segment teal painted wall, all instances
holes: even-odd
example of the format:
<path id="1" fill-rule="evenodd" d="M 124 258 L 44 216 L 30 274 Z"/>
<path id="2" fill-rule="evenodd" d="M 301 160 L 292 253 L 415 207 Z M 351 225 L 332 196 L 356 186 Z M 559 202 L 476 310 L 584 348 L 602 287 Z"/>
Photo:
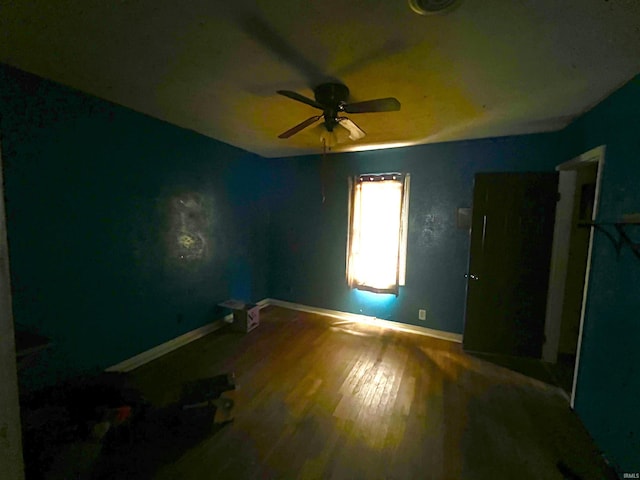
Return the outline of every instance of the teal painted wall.
<path id="1" fill-rule="evenodd" d="M 230 297 L 256 301 L 267 296 L 267 205 L 263 201 L 265 161 L 258 156 L 7 67 L 0 67 L 0 130 L 5 170 L 5 186 L 15 322 L 22 328 L 37 330 L 54 342 L 34 367 L 20 373 L 24 388 L 46 384 L 74 374 L 114 364 L 224 315 L 215 304 Z"/>
<path id="2" fill-rule="evenodd" d="M 272 185 L 272 221 L 270 225 L 270 271 L 269 282 L 272 297 L 297 303 L 367 315 L 462 334 L 464 317 L 469 241 L 468 231 L 456 229 L 456 208 L 471 206 L 474 176 L 476 172 L 520 171 L 552 171 L 556 165 L 565 160 L 559 146 L 559 134 L 545 134 L 427 145 L 389 150 L 329 155 L 323 163 L 320 155 L 280 159 L 273 164 L 279 178 Z M 401 288 L 399 296 L 375 294 L 348 289 L 345 278 L 348 197 L 347 176 L 364 173 L 389 171 L 409 172 L 411 176 L 406 286 Z M 427 310 L 427 322 L 418 321 L 418 311 L 421 307 Z M 325 202 L 321 202 L 324 182 Z"/>
<path id="3" fill-rule="evenodd" d="M 621 472 L 638 472 L 640 468 L 640 413 L 638 409 L 640 396 L 640 314 L 640 259 L 636 258 L 629 249 L 623 249 L 618 257 L 612 244 L 603 234 L 595 232 L 590 282 L 575 403 L 575 409 L 600 447 Z M 624 213 L 640 212 L 640 75 L 561 132 L 570 158 L 599 145 L 606 144 L 606 155 L 601 187 L 601 197 L 598 220 L 603 222 L 618 221 Z M 640 227 L 631 227 L 629 231 L 634 240 L 640 242 Z"/>

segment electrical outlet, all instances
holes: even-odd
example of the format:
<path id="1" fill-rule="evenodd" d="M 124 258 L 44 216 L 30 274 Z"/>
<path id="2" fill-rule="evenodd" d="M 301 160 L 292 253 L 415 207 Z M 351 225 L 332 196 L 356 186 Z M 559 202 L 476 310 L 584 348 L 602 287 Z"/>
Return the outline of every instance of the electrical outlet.
<path id="1" fill-rule="evenodd" d="M 426 320 L 426 310 L 424 309 L 419 309 L 419 320 L 423 320 L 422 321 Z"/>

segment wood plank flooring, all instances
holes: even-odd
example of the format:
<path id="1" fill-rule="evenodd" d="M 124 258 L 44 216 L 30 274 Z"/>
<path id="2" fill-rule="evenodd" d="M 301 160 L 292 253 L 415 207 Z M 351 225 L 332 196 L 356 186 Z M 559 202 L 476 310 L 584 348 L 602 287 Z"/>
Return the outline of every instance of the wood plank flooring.
<path id="1" fill-rule="evenodd" d="M 584 428 L 556 388 L 463 353 L 459 344 L 442 340 L 273 307 L 261 311 L 261 326 L 247 335 L 220 330 L 132 372 L 133 382 L 155 406 L 168 405 L 177 399 L 183 382 L 234 371 L 239 389 L 227 395 L 235 399 L 234 422 L 163 460 L 153 469 L 153 477 L 160 479 L 455 479 L 595 479 L 612 478 Z M 561 461 L 565 475 L 557 467 Z"/>

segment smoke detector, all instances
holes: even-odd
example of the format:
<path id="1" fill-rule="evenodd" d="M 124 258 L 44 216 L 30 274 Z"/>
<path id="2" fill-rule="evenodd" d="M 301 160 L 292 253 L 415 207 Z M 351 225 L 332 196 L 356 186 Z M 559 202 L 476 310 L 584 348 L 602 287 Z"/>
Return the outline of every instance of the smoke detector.
<path id="1" fill-rule="evenodd" d="M 444 14 L 449 12 L 456 8 L 461 2 L 461 0 L 408 0 L 410 8 L 416 13 L 422 15 L 427 15 Z"/>

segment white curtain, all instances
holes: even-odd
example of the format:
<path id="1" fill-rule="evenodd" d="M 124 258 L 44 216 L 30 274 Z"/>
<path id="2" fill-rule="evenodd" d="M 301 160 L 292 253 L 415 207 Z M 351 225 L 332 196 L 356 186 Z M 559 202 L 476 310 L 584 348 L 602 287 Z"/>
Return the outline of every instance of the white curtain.
<path id="1" fill-rule="evenodd" d="M 409 174 L 390 173 L 391 174 L 363 175 L 349 179 L 350 194 L 349 215 L 349 227 L 347 251 L 347 280 L 350 287 L 374 292 L 398 294 L 399 287 L 405 283 L 409 187 Z"/>

